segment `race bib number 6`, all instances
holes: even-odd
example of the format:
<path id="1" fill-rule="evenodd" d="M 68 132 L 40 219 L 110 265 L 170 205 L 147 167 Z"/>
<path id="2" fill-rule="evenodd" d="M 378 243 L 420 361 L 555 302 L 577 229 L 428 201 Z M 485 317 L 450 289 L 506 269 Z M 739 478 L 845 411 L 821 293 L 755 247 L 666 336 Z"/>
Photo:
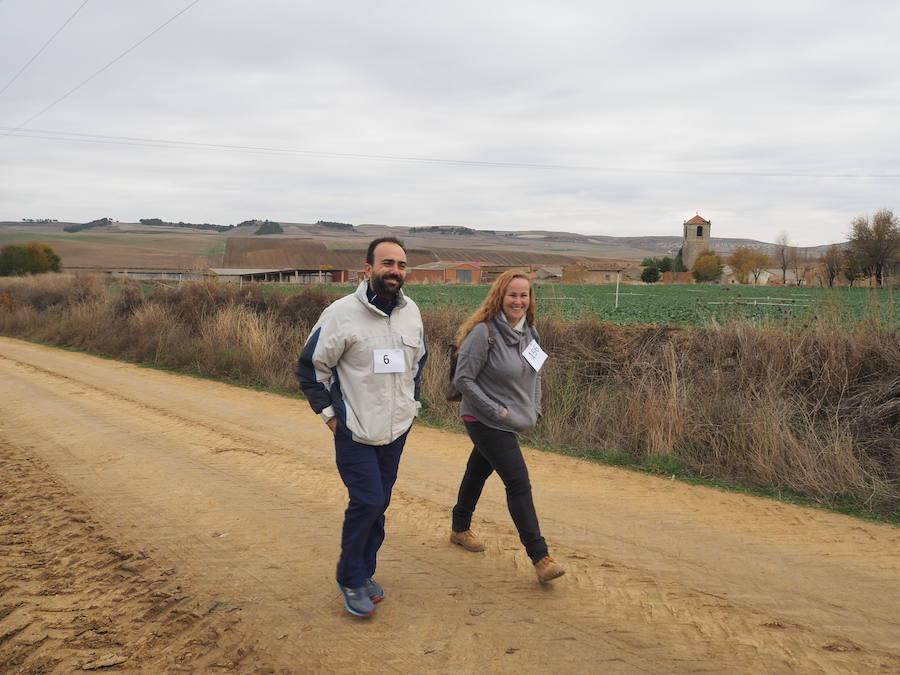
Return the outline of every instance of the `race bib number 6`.
<path id="1" fill-rule="evenodd" d="M 376 349 L 373 351 L 374 373 L 398 373 L 406 371 L 406 363 L 403 349 Z"/>

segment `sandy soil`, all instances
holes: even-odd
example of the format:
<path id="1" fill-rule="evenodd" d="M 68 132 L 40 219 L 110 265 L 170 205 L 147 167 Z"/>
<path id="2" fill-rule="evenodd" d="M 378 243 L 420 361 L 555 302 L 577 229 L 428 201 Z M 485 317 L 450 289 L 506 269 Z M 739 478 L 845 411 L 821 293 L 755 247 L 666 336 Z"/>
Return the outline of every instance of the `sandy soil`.
<path id="1" fill-rule="evenodd" d="M 449 512 L 470 445 L 459 433 L 414 428 L 403 459 L 377 576 L 388 592 L 373 620 L 358 619 L 345 613 L 332 582 L 345 493 L 335 470 L 327 429 L 304 402 L 0 338 L 0 672 L 65 672 L 85 668 L 149 672 L 236 670 L 242 672 L 604 672 L 863 673 L 900 671 L 900 530 L 821 512 L 621 471 L 537 451 L 526 451 L 543 529 L 553 553 L 569 572 L 547 588 L 537 584 L 507 515 L 502 485 L 490 480 L 474 523 L 489 549 L 477 555 L 448 544 Z"/>

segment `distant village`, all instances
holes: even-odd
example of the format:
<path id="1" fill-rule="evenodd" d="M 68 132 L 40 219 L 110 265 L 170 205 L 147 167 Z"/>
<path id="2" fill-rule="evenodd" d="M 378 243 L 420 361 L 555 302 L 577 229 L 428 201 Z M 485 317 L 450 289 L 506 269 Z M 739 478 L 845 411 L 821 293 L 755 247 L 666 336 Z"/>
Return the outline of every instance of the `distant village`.
<path id="1" fill-rule="evenodd" d="M 681 247 L 675 255 L 647 258 L 640 262 L 607 261 L 584 258 L 563 263 L 550 261 L 554 256 L 541 253 L 519 253 L 517 261 L 503 260 L 509 257 L 509 251 L 496 251 L 497 260 L 483 260 L 491 253 L 479 250 L 479 259 L 441 259 L 441 249 L 427 250 L 409 249 L 408 284 L 488 284 L 504 271 L 512 269 L 525 273 L 538 283 L 587 284 L 693 284 L 817 286 L 850 285 L 863 282 L 867 271 L 861 263 L 855 266 L 845 250 L 838 245 L 816 257 L 783 241 L 771 251 L 741 245 L 726 256 L 713 250 L 711 221 L 698 214 L 682 223 Z M 224 281 L 234 282 L 303 283 L 353 283 L 363 275 L 360 252 L 313 246 L 307 242 L 300 246 L 249 239 L 231 239 L 224 259 L 245 264 L 210 269 L 209 273 Z M 893 257 L 884 264 L 882 283 L 895 282 L 900 265 L 899 246 Z M 409 228 L 439 234 L 443 228 Z M 249 260 L 267 264 L 256 267 L 245 266 Z"/>
<path id="2" fill-rule="evenodd" d="M 812 251 L 789 245 L 786 237 L 773 245 L 749 241 L 722 251 L 721 241 L 712 240 L 712 222 L 698 213 L 682 223 L 680 247 L 671 246 L 664 255 L 636 260 L 607 259 L 547 252 L 571 235 L 551 233 L 518 235 L 519 250 L 505 249 L 506 234 L 454 226 L 395 228 L 359 226 L 322 220 L 308 227 L 316 231 L 294 236 L 272 221 L 255 220 L 227 226 L 166 222 L 156 218 L 140 220 L 141 226 L 161 231 L 211 230 L 226 234 L 223 254 L 186 261 L 184 256 L 129 256 L 118 252 L 97 260 L 63 257 L 63 268 L 70 271 L 90 271 L 138 278 L 185 279 L 209 277 L 240 284 L 252 282 L 298 284 L 353 283 L 363 276 L 364 246 L 356 242 L 390 233 L 407 239 L 408 284 L 484 284 L 510 268 L 525 273 L 540 284 L 685 284 L 823 286 L 897 283 L 900 269 L 900 237 L 893 212 L 882 210 L 874 216 L 888 218 L 887 231 L 895 237 L 879 253 L 850 242 Z M 88 223 L 65 226 L 64 232 L 106 231 L 119 225 L 113 218 L 102 218 Z M 479 234 L 495 237 L 489 246 L 461 246 L 455 241 L 474 240 Z M 56 219 L 23 219 L 28 223 L 56 223 Z"/>

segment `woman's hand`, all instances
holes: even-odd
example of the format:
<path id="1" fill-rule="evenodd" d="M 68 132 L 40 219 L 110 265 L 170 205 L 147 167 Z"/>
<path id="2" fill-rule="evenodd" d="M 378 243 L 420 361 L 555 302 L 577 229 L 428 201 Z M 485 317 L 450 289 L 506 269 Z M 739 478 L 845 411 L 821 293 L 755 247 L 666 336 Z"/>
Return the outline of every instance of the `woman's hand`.
<path id="1" fill-rule="evenodd" d="M 509 412 L 508 408 L 504 408 L 500 415 L 500 418 L 503 419 L 507 418 L 509 414 Z"/>

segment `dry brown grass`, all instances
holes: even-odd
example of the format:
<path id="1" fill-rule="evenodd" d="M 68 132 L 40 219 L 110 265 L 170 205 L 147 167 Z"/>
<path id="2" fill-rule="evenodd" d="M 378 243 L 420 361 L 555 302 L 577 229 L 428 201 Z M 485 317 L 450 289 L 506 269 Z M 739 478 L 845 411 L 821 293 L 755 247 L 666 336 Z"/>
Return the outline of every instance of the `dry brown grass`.
<path id="1" fill-rule="evenodd" d="M 529 440 L 586 455 L 614 451 L 646 465 L 661 459 L 694 475 L 801 493 L 824 503 L 854 501 L 874 510 L 897 512 L 900 496 L 900 337 L 874 320 L 848 328 L 826 317 L 797 330 L 737 323 L 707 328 L 656 326 L 621 327 L 587 319 L 571 324 L 549 319 L 541 322 L 542 344 L 551 357 L 545 368 L 544 415 Z M 321 310 L 336 297 L 311 289 L 290 295 L 276 293 L 266 299 L 257 287 L 242 288 L 210 282 L 191 282 L 143 294 L 135 284 L 107 288 L 91 277 L 49 276 L 0 280 L 0 332 L 189 372 L 283 390 L 297 390 L 292 373 L 297 354 Z M 432 422 L 458 426 L 458 405 L 444 400 L 450 342 L 463 316 L 445 312 L 425 313 L 430 356 L 423 380 L 424 416 Z"/>
<path id="2" fill-rule="evenodd" d="M 872 320 L 849 329 L 838 322 L 825 319 L 792 332 L 781 326 L 757 326 L 738 322 L 711 328 L 652 326 L 621 327 L 586 319 L 574 324 L 544 322 L 539 326 L 544 347 L 552 357 L 545 368 L 544 416 L 529 438 L 544 445 L 570 447 L 575 453 L 592 454 L 595 449 L 624 452 L 640 464 L 653 465 L 654 458 L 666 458 L 690 474 L 799 493 L 829 504 L 852 502 L 895 512 L 900 506 L 900 337 Z M 431 336 L 431 361 L 440 364 L 425 382 L 429 400 L 438 395 L 446 374 L 445 346 L 459 318 L 429 315 L 426 320 Z M 438 401 L 427 413 L 451 424 L 456 408 Z"/>

